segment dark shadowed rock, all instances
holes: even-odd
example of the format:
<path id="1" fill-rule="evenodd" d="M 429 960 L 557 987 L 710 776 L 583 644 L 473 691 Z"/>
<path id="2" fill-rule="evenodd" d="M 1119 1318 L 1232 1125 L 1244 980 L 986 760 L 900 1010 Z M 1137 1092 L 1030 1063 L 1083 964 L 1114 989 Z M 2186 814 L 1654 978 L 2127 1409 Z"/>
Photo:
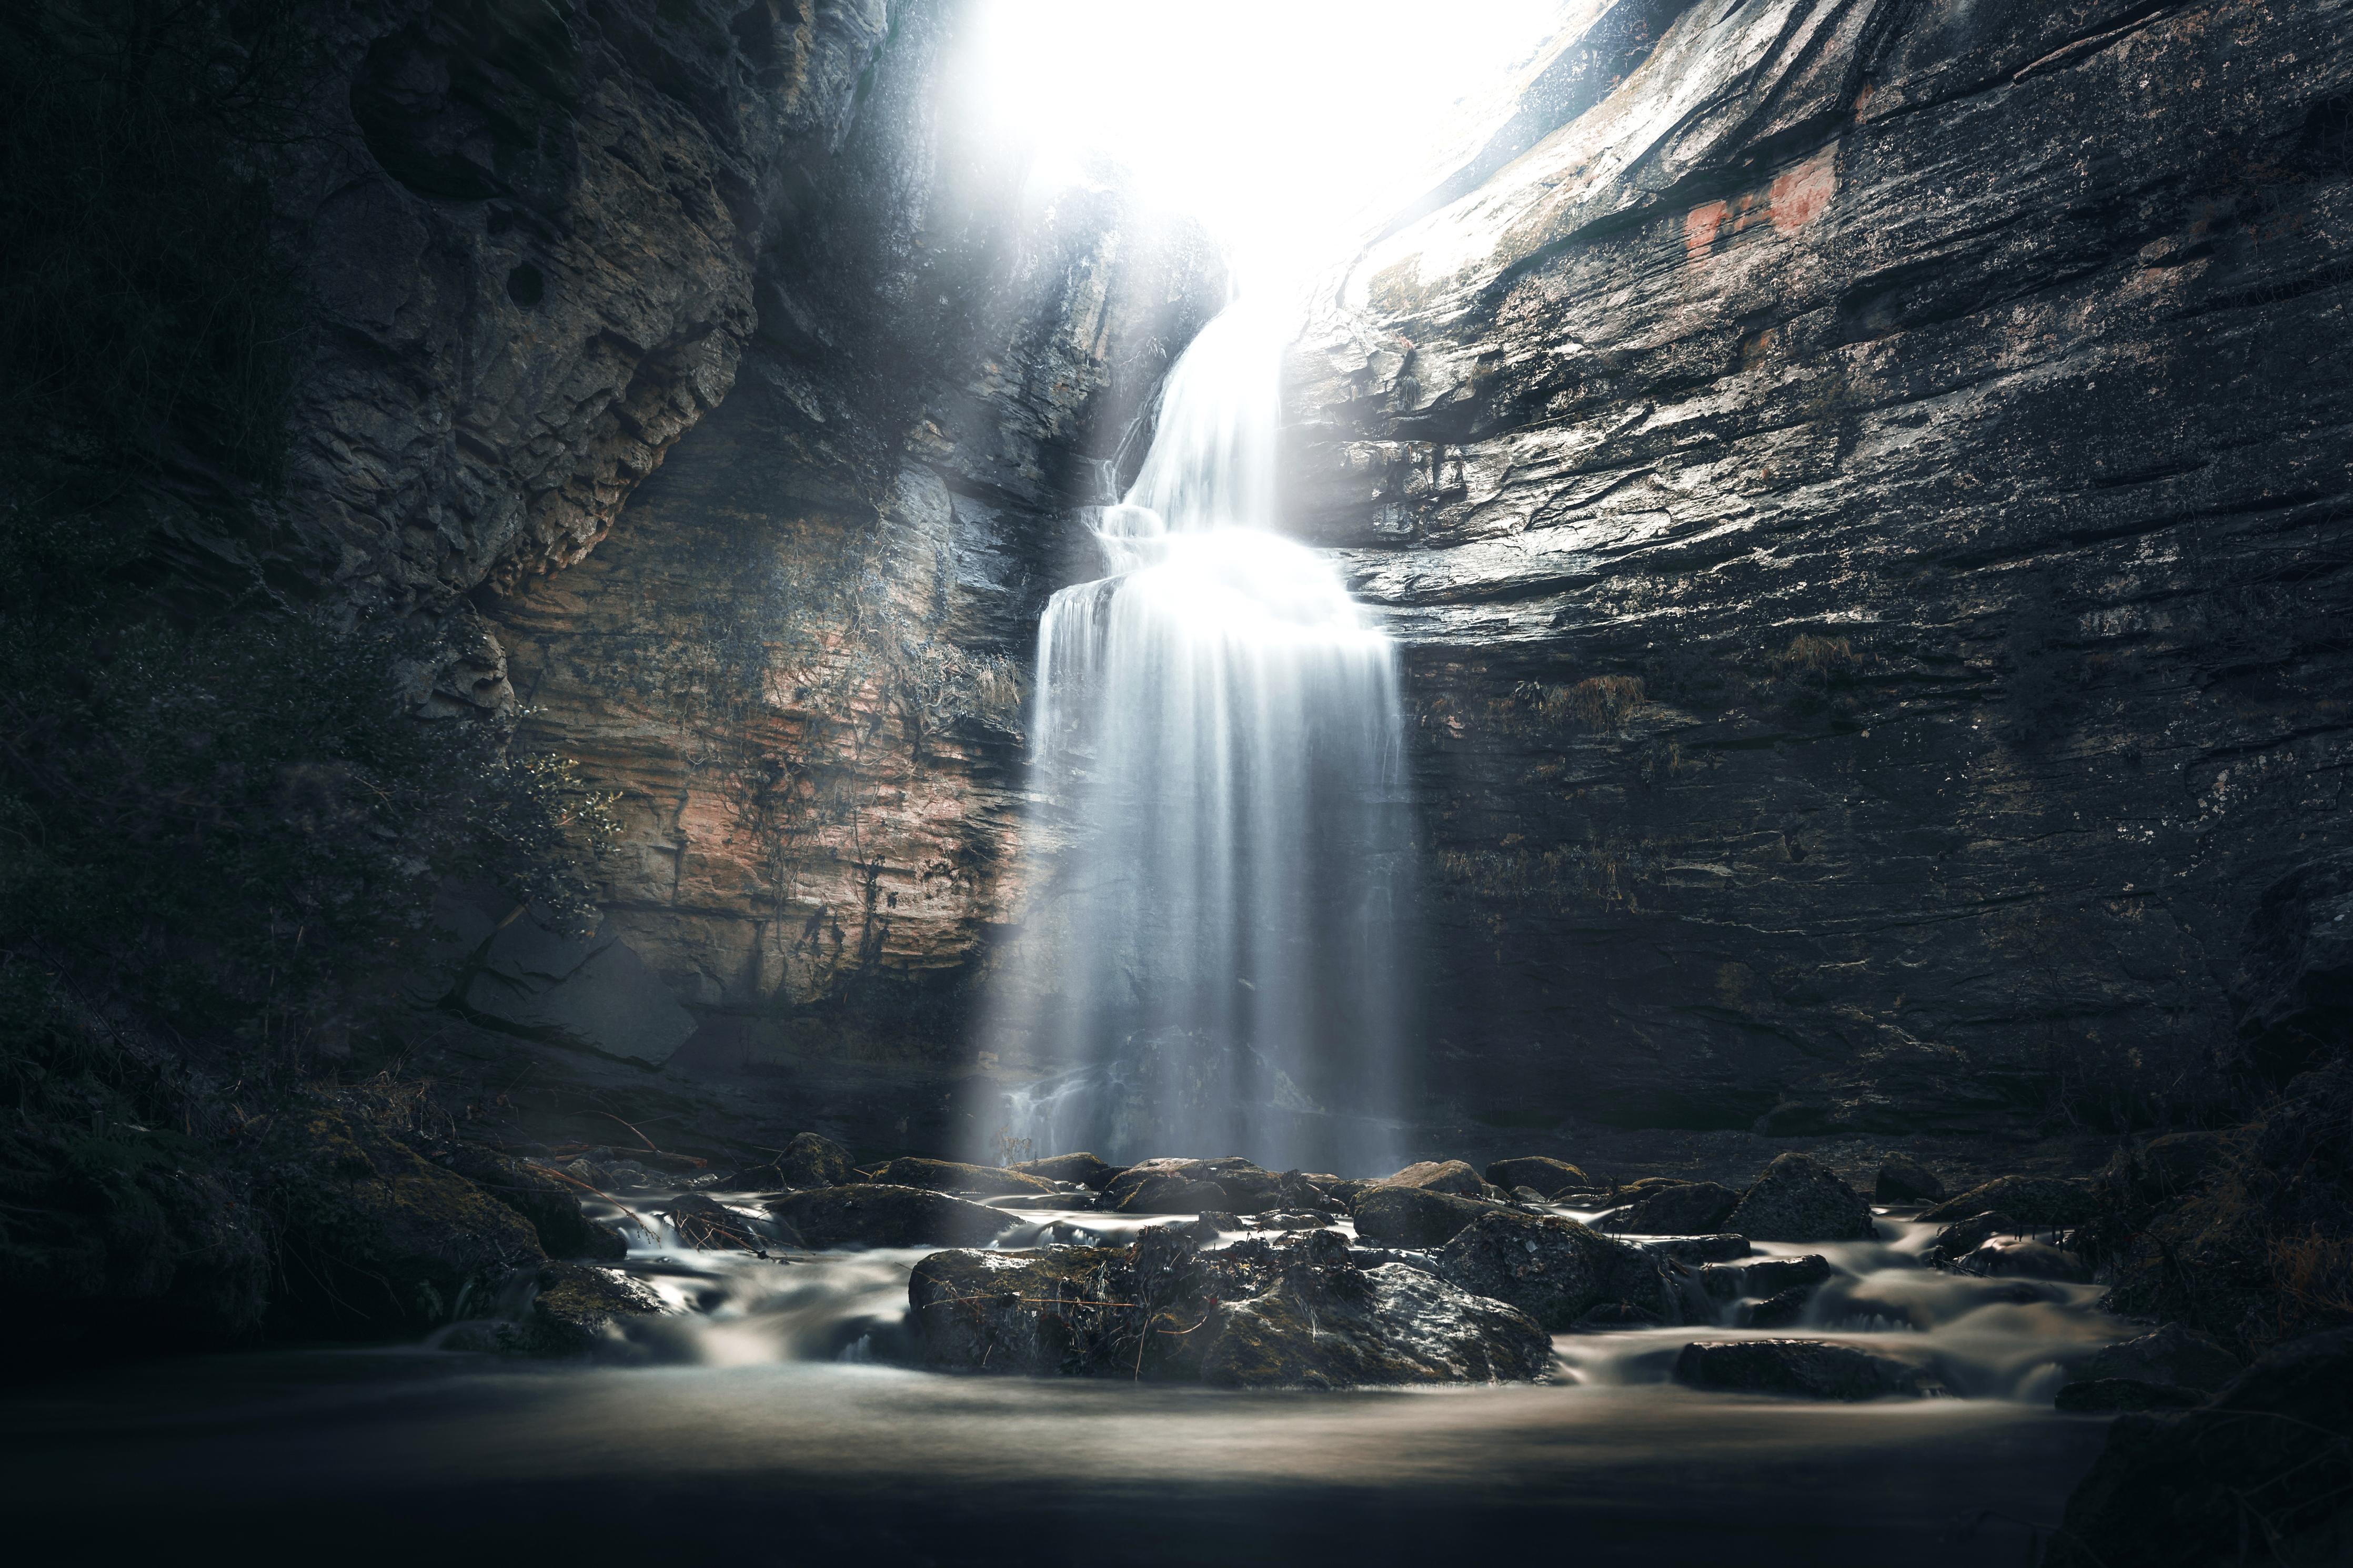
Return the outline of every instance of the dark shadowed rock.
<path id="1" fill-rule="evenodd" d="M 460 1145 L 450 1152 L 449 1167 L 531 1221 L 543 1251 L 552 1258 L 617 1259 L 626 1255 L 628 1244 L 617 1231 L 589 1220 L 580 1208 L 579 1189 L 543 1164 L 474 1145 Z"/>
<path id="2" fill-rule="evenodd" d="M 1958 1258 L 1954 1266 L 1961 1271 L 1989 1277 L 2002 1277 L 2088 1283 L 2093 1271 L 2079 1255 L 2037 1240 L 2012 1237 L 1994 1240 Z"/>
<path id="3" fill-rule="evenodd" d="M 1999 1211 L 2021 1224 L 2040 1229 L 2056 1229 L 2080 1226 L 2092 1218 L 2097 1210 L 2097 1194 L 2089 1180 L 2014 1174 L 1985 1183 L 1929 1209 L 1919 1216 L 1924 1222 L 1946 1224 Z"/>
<path id="4" fill-rule="evenodd" d="M 1917 1160 L 1901 1154 L 1889 1156 L 1880 1167 L 1874 1183 L 1873 1200 L 1892 1204 L 1934 1203 L 1944 1198 L 1947 1192 L 1941 1179 Z"/>
<path id="5" fill-rule="evenodd" d="M 2077 1369 L 2077 1376 L 2086 1381 L 2129 1379 L 2148 1383 L 2174 1384 L 2205 1394 L 2219 1392 L 2244 1370 L 2239 1359 L 2212 1338 L 2176 1322 L 2105 1348 Z"/>
<path id="6" fill-rule="evenodd" d="M 540 1270 L 530 1307 L 521 1323 L 502 1326 L 499 1337 L 501 1347 L 521 1353 L 544 1355 L 578 1355 L 621 1340 L 620 1321 L 660 1313 L 661 1301 L 651 1290 L 617 1270 L 558 1261 Z"/>
<path id="7" fill-rule="evenodd" d="M 1938 1233 L 1923 1257 L 1931 1264 L 1949 1264 L 1974 1252 L 1997 1237 L 2022 1235 L 2026 1228 L 2007 1214 L 1993 1210 L 1947 1226 Z"/>
<path id="8" fill-rule="evenodd" d="M 840 1144 L 814 1132 L 804 1132 L 795 1136 L 773 1162 L 744 1169 L 712 1185 L 712 1190 L 722 1192 L 776 1192 L 785 1190 L 838 1185 L 849 1182 L 853 1173 L 848 1151 Z"/>
<path id="9" fill-rule="evenodd" d="M 1476 1170 L 1461 1160 L 1422 1162 L 1411 1164 L 1388 1176 L 1368 1184 L 1373 1188 L 1403 1187 L 1475 1197 L 1483 1194 L 1487 1185 Z"/>
<path id="10" fill-rule="evenodd" d="M 1630 1303 L 1654 1317 L 1664 1317 L 1673 1310 L 1677 1294 L 1661 1258 L 1565 1218 L 1503 1211 L 1480 1215 L 1447 1241 L 1436 1256 L 1440 1275 L 1464 1290 L 1506 1302 L 1527 1313 L 1547 1331 L 1566 1330 L 1603 1301 Z"/>
<path id="11" fill-rule="evenodd" d="M 1779 1339 L 1690 1343 L 1683 1348 L 1673 1368 L 1674 1380 L 1688 1386 L 1716 1391 L 1771 1394 L 1827 1400 L 1857 1401 L 1890 1396 L 1922 1397 L 1942 1391 L 1931 1377 L 1907 1363 L 1848 1346 L 1815 1341 Z"/>
<path id="12" fill-rule="evenodd" d="M 1131 1214 L 1202 1214 L 1227 1211 L 1233 1199 L 1225 1186 L 1217 1181 L 1194 1179 L 1178 1173 L 1152 1174 L 1126 1189 L 1116 1204 L 1117 1212 Z"/>
<path id="13" fill-rule="evenodd" d="M 1358 1194 L 1352 1210 L 1358 1234 L 1367 1241 L 1388 1246 L 1426 1248 L 1440 1247 L 1481 1215 L 1497 1212 L 1498 1205 L 1442 1192 L 1408 1186 L 1374 1186 Z"/>
<path id="14" fill-rule="evenodd" d="M 1055 1191 L 1050 1180 L 1008 1169 L 917 1157 L 902 1157 L 893 1160 L 875 1173 L 874 1180 L 881 1184 L 923 1188 L 936 1192 L 974 1193 L 985 1195 L 1050 1194 Z"/>
<path id="15" fill-rule="evenodd" d="M 2054 1409 L 2070 1414 L 2110 1414 L 2138 1411 L 2192 1408 L 2206 1402 L 2206 1394 L 2175 1384 L 2120 1378 L 2073 1381 L 2062 1386 L 2053 1398 Z"/>
<path id="16" fill-rule="evenodd" d="M 1484 1174 L 1486 1182 L 1508 1190 L 1525 1186 L 1548 1198 L 1564 1191 L 1588 1189 L 1592 1182 L 1578 1166 L 1546 1157 L 1524 1157 L 1500 1161 L 1487 1166 Z"/>
<path id="17" fill-rule="evenodd" d="M 484 1302 L 515 1268 L 543 1267 L 547 1261 L 533 1223 L 477 1184 L 432 1162 L 390 1130 L 357 1112 L 318 1103 L 282 1117 L 269 1133 L 270 1189 L 283 1218 L 287 1289 L 279 1305 L 310 1332 L 408 1332 L 463 1316 L 465 1307 Z"/>
<path id="18" fill-rule="evenodd" d="M 876 1184 L 855 1184 L 794 1194 L 768 1202 L 769 1213 L 801 1235 L 807 1246 L 818 1248 L 848 1246 L 880 1247 L 979 1246 L 991 1240 L 1010 1223 L 1007 1215 L 978 1204 L 923 1189 Z"/>
<path id="19" fill-rule="evenodd" d="M 1599 1218 L 1598 1227 L 1613 1233 L 1689 1237 L 1715 1232 L 1725 1226 L 1740 1201 L 1740 1194 L 1710 1181 L 1668 1184 L 1654 1187 L 1635 1201 Z"/>
<path id="20" fill-rule="evenodd" d="M 1813 1293 L 1809 1287 L 1795 1287 L 1777 1292 L 1749 1306 L 1743 1315 L 1744 1326 L 1758 1329 L 1788 1328 L 1801 1323 Z"/>
<path id="21" fill-rule="evenodd" d="M 1831 1278 L 1832 1270 L 1826 1258 L 1817 1254 L 1796 1258 L 1769 1258 L 1745 1264 L 1712 1263 L 1698 1270 L 1706 1294 L 1718 1300 L 1772 1296 L 1789 1289 L 1819 1286 Z"/>
<path id="22" fill-rule="evenodd" d="M 2251 1539 L 2269 1547 L 2262 1561 L 2295 1564 L 2342 1563 L 2353 1521 L 2353 1330 L 2337 1330 L 2289 1342 L 2267 1353 L 2202 1406 L 2177 1414 L 2124 1414 L 2110 1426 L 2105 1451 L 2069 1500 L 2063 1524 L 2043 1558 L 2047 1568 L 2194 1568 L 2245 1561 Z"/>
<path id="23" fill-rule="evenodd" d="M 1871 1239 L 1875 1234 L 1869 1205 L 1826 1166 L 1806 1155 L 1791 1152 L 1778 1156 L 1723 1223 L 1725 1228 L 1762 1240 L 1792 1242 Z"/>
<path id="24" fill-rule="evenodd" d="M 1018 1173 L 1052 1181 L 1072 1182 L 1100 1192 L 1125 1168 L 1113 1165 L 1090 1152 L 1074 1152 L 1017 1163 L 1009 1168 Z"/>

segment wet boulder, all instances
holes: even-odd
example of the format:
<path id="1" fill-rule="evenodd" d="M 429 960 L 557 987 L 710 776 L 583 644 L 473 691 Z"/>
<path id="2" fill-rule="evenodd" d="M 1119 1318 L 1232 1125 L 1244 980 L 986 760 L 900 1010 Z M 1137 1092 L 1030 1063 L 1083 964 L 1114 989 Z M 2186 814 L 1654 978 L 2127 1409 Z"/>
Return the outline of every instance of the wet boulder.
<path id="1" fill-rule="evenodd" d="M 1833 1272 L 1827 1259 L 1819 1254 L 1794 1258 L 1767 1258 L 1746 1263 L 1712 1263 L 1700 1268 L 1699 1273 L 1705 1293 L 1717 1300 L 1773 1296 L 1792 1289 L 1810 1289 L 1830 1280 Z"/>
<path id="2" fill-rule="evenodd" d="M 1541 1327 L 1528 1315 L 1504 1303 L 1461 1289 L 1440 1277 L 1397 1263 L 1367 1268 L 1329 1267 L 1312 1287 L 1303 1288 L 1295 1272 L 1252 1299 L 1219 1304 L 1203 1329 L 1201 1380 L 1215 1385 L 1242 1387 L 1481 1383 L 1535 1380 L 1549 1368 L 1550 1341 Z"/>
<path id="3" fill-rule="evenodd" d="M 1746 1237 L 1731 1234 L 1641 1237 L 1633 1243 L 1648 1253 L 1694 1267 L 1748 1258 L 1754 1249 Z"/>
<path id="4" fill-rule="evenodd" d="M 627 1255 L 628 1244 L 617 1230 L 588 1219 L 578 1199 L 583 1189 L 545 1164 L 473 1144 L 459 1144 L 447 1152 L 448 1166 L 530 1221 L 543 1248 L 551 1258 L 617 1259 Z"/>
<path id="5" fill-rule="evenodd" d="M 499 1347 L 518 1353 L 554 1356 L 581 1355 L 622 1340 L 621 1323 L 628 1319 L 659 1314 L 663 1309 L 659 1299 L 641 1284 L 617 1270 L 560 1261 L 539 1270 L 530 1306 L 519 1323 L 501 1326 Z"/>
<path id="6" fill-rule="evenodd" d="M 773 1162 L 744 1169 L 712 1185 L 715 1192 L 770 1192 L 838 1185 L 849 1182 L 853 1173 L 848 1150 L 839 1143 L 814 1132 L 803 1132 L 792 1139 Z"/>
<path id="7" fill-rule="evenodd" d="M 1756 1329 L 1790 1328 L 1801 1323 L 1813 1295 L 1812 1288 L 1798 1287 L 1778 1291 L 1748 1306 L 1739 1316 L 1742 1326 Z"/>
<path id="8" fill-rule="evenodd" d="M 1565 1191 L 1589 1189 L 1593 1183 L 1580 1168 L 1559 1160 L 1534 1156 L 1503 1160 L 1488 1165 L 1484 1173 L 1486 1182 L 1509 1191 L 1526 1186 L 1547 1198 Z"/>
<path id="9" fill-rule="evenodd" d="M 1465 1290 L 1508 1303 L 1527 1313 L 1547 1331 L 1565 1331 L 1603 1303 L 1628 1304 L 1655 1319 L 1666 1319 L 1674 1311 L 1679 1295 L 1662 1259 L 1564 1217 L 1498 1211 L 1480 1215 L 1451 1237 L 1436 1254 L 1440 1276 Z"/>
<path id="10" fill-rule="evenodd" d="M 1629 1190 L 1641 1193 L 1633 1201 L 1601 1216 L 1597 1222 L 1599 1228 L 1616 1234 L 1660 1236 L 1691 1236 L 1719 1231 L 1740 1203 L 1740 1194 L 1711 1182 L 1674 1182 L 1650 1185 L 1647 1182 Z"/>
<path id="11" fill-rule="evenodd" d="M 1054 1182 L 1070 1182 L 1101 1192 L 1125 1169 L 1113 1165 L 1091 1152 L 1072 1152 L 1013 1164 L 1010 1169 L 1020 1173 Z"/>
<path id="12" fill-rule="evenodd" d="M 2176 1414 L 2126 1414 L 2110 1425 L 2105 1450 L 2068 1501 L 2064 1521 L 2043 1558 L 2046 1568 L 2187 1568 L 2243 1561 L 2251 1539 L 2264 1548 L 2263 1561 L 2285 1563 L 2342 1563 L 2353 1540 L 2353 1492 L 2346 1454 L 2353 1449 L 2353 1328 L 2295 1340 L 2269 1352 L 2203 1405 Z"/>
<path id="13" fill-rule="evenodd" d="M 1055 1190 L 1050 1180 L 1012 1170 L 912 1156 L 894 1159 L 876 1172 L 873 1178 L 879 1184 L 919 1188 L 944 1193 L 968 1193 L 989 1196 L 1020 1194 L 1050 1195 Z"/>
<path id="14" fill-rule="evenodd" d="M 1934 1266 L 1947 1266 L 1980 1248 L 1998 1237 L 2021 1236 L 2026 1228 L 2007 1214 L 1995 1210 L 1948 1225 L 1936 1236 L 1923 1260 Z"/>
<path id="15" fill-rule="evenodd" d="M 1232 1200 L 1226 1188 L 1218 1182 L 1196 1179 L 1181 1173 L 1163 1173 L 1149 1174 L 1127 1188 L 1116 1200 L 1116 1212 L 1148 1215 L 1198 1214 L 1226 1209 Z"/>
<path id="16" fill-rule="evenodd" d="M 1790 1152 L 1778 1156 L 1723 1222 L 1723 1227 L 1759 1240 L 1791 1242 L 1872 1239 L 1876 1236 L 1869 1205 L 1828 1167 L 1804 1154 Z"/>
<path id="17" fill-rule="evenodd" d="M 924 1189 L 877 1184 L 854 1184 L 793 1194 L 768 1202 L 769 1214 L 793 1228 L 809 1247 L 818 1248 L 849 1246 L 875 1247 L 985 1246 L 1010 1223 L 1007 1215 L 987 1206 Z"/>
<path id="18" fill-rule="evenodd" d="M 1428 1248 L 1441 1247 L 1479 1216 L 1498 1211 L 1500 1205 L 1448 1193 L 1409 1186 L 1374 1186 L 1358 1194 L 1352 1208 L 1357 1234 L 1370 1243 L 1403 1247 Z"/>
<path id="19" fill-rule="evenodd" d="M 1890 1204 L 1933 1204 L 1947 1196 L 1944 1182 L 1924 1164 L 1906 1154 L 1892 1154 L 1881 1164 L 1874 1182 L 1873 1201 Z"/>
<path id="20" fill-rule="evenodd" d="M 1109 1372 L 1135 1346 L 1142 1320 L 1133 1298 L 1133 1247 L 1066 1247 L 1029 1252 L 944 1251 L 920 1259 L 909 1279 L 910 1328 L 921 1362 L 930 1366 L 1008 1374 L 1077 1375 Z"/>
<path id="21" fill-rule="evenodd" d="M 1215 1159 L 1155 1158 L 1136 1163 L 1105 1184 L 1104 1197 L 1116 1210 L 1131 1213 L 1187 1213 L 1205 1208 L 1255 1213 L 1281 1200 L 1282 1179 L 1248 1161 L 1234 1156 Z M 1216 1187 L 1215 1194 L 1200 1190 Z"/>
<path id="22" fill-rule="evenodd" d="M 2093 1270 L 2078 1255 L 2042 1242 L 2015 1237 L 1990 1241 L 1957 1259 L 1954 1266 L 1959 1271 L 1991 1278 L 2016 1278 L 2078 1283 L 2089 1283 Z"/>
<path id="23" fill-rule="evenodd" d="M 1919 1217 L 1926 1223 L 1947 1224 L 1998 1210 L 2028 1226 L 2049 1231 L 2081 1226 L 2094 1217 L 2099 1206 L 2094 1184 L 2088 1180 L 2015 1174 L 1985 1183 L 1924 1212 Z"/>
<path id="24" fill-rule="evenodd" d="M 1849 1402 L 1888 1397 L 1924 1397 L 1943 1392 L 1933 1378 L 1911 1364 L 1842 1344 L 1797 1339 L 1767 1339 L 1688 1343 L 1679 1354 L 1672 1372 L 1673 1381 L 1690 1387 L 1712 1391 L 1766 1394 Z"/>
<path id="25" fill-rule="evenodd" d="M 2217 1341 L 2185 1325 L 2173 1322 L 2147 1334 L 2105 1347 L 2083 1364 L 2077 1374 L 2084 1380 L 2126 1379 L 2177 1385 L 2203 1394 L 2219 1392 L 2243 1371 L 2241 1361 Z"/>
<path id="26" fill-rule="evenodd" d="M 1369 1189 L 1388 1188 L 1408 1188 L 1475 1197 L 1484 1194 L 1487 1185 L 1477 1171 L 1461 1160 L 1419 1162 L 1367 1184 Z"/>

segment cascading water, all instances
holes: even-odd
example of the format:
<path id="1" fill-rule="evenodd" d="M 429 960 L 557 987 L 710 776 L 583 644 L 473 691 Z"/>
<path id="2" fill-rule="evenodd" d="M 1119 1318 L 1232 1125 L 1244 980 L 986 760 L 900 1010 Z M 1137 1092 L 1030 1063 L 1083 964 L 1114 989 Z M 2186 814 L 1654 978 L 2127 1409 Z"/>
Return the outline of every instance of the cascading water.
<path id="1" fill-rule="evenodd" d="M 1065 843 L 1033 898 L 1018 987 L 1032 1003 L 1000 1031 L 1000 1049 L 1052 1075 L 1008 1097 L 1004 1131 L 1039 1152 L 1088 1148 L 1117 1160 L 1169 1152 L 1244 1153 L 1276 1166 L 1386 1170 L 1405 993 L 1397 933 L 1411 869 L 1395 655 L 1321 555 L 1273 532 L 1281 336 L 1269 314 L 1244 304 L 1229 309 L 1202 331 L 1168 378 L 1153 445 L 1133 488 L 1094 523 L 1109 574 L 1055 594 L 1040 623 L 1032 763 L 1040 804 L 1032 837 Z"/>

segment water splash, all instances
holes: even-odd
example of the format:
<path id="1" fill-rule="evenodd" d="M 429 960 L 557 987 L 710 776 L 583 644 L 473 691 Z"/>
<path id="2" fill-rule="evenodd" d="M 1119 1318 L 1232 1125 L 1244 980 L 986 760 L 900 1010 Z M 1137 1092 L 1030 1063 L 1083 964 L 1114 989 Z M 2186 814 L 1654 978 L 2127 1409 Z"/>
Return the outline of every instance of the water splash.
<path id="1" fill-rule="evenodd" d="M 1065 842 L 1032 903 L 1019 990 L 1039 1000 L 998 1042 L 1003 1054 L 1047 1070 L 1007 1100 L 1002 1121 L 1040 1152 L 1087 1147 L 1115 1160 L 1168 1152 L 1246 1153 L 1268 1164 L 1371 1169 L 1386 1161 L 1404 995 L 1397 941 L 1411 868 L 1395 653 L 1320 554 L 1273 532 L 1281 334 L 1266 313 L 1237 305 L 1207 327 L 1170 374 L 1152 448 L 1126 498 L 1094 519 L 1107 575 L 1056 593 L 1040 621 L 1032 780 L 1043 801 L 1032 837 Z"/>

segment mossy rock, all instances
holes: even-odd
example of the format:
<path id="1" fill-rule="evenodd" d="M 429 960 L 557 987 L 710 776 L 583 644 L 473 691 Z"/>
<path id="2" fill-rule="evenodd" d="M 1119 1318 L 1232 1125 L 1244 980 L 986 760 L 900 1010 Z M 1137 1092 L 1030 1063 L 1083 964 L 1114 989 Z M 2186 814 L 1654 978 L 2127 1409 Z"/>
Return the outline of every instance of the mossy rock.
<path id="1" fill-rule="evenodd" d="M 663 1304 L 649 1289 L 617 1270 L 559 1261 L 540 1270 L 533 1300 L 522 1323 L 501 1329 L 501 1347 L 520 1353 L 554 1356 L 583 1355 L 621 1341 L 623 1321 L 660 1313 Z"/>
<path id="2" fill-rule="evenodd" d="M 582 1210 L 576 1188 L 543 1165 L 476 1145 L 461 1145 L 448 1156 L 449 1167 L 530 1221 L 544 1253 L 554 1258 L 616 1260 L 627 1255 L 628 1243 L 617 1231 L 590 1220 Z"/>
<path id="3" fill-rule="evenodd" d="M 414 1333 L 465 1314 L 518 1268 L 543 1267 L 547 1261 L 533 1223 L 478 1184 L 434 1163 L 409 1143 L 364 1117 L 322 1102 L 284 1113 L 267 1137 L 266 1192 L 284 1217 L 287 1296 L 279 1306 L 288 1327 L 306 1331 L 359 1335 Z"/>
<path id="4" fill-rule="evenodd" d="M 1670 1319 L 1676 1315 L 1677 1293 L 1662 1259 L 1563 1217 L 1501 1211 L 1480 1215 L 1445 1244 L 1436 1257 L 1440 1276 L 1470 1294 L 1504 1301 L 1527 1313 L 1547 1331 L 1566 1330 L 1599 1304 L 1628 1302 L 1650 1317 Z"/>
<path id="5" fill-rule="evenodd" d="M 1548 1157 L 1523 1157 L 1498 1161 L 1487 1166 L 1483 1174 L 1487 1182 L 1510 1191 L 1525 1185 L 1548 1198 L 1564 1191 L 1589 1189 L 1593 1183 L 1581 1167 Z"/>
<path id="6" fill-rule="evenodd" d="M 1368 1241 L 1387 1246 L 1418 1248 L 1440 1247 L 1482 1215 L 1499 1211 L 1502 1205 L 1443 1192 L 1409 1186 L 1374 1186 L 1359 1194 L 1353 1204 L 1353 1215 L 1358 1234 Z"/>
<path id="7" fill-rule="evenodd" d="M 901 1157 L 881 1167 L 873 1176 L 877 1183 L 948 1193 L 975 1193 L 990 1196 L 1021 1194 L 1050 1194 L 1055 1190 L 1050 1181 L 1012 1170 L 918 1157 Z"/>

